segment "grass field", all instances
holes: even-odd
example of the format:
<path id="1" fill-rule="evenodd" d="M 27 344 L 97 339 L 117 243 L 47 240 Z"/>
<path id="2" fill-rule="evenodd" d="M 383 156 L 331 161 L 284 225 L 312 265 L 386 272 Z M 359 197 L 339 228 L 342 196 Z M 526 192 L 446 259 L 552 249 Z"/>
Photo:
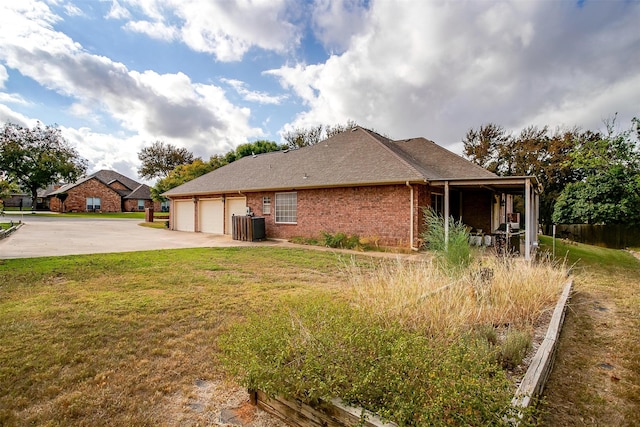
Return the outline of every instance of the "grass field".
<path id="1" fill-rule="evenodd" d="M 208 402 L 200 402 L 192 408 L 191 401 L 203 386 L 213 387 L 222 380 L 216 356 L 215 340 L 221 329 L 249 311 L 259 312 L 282 296 L 315 292 L 321 287 L 329 293 L 343 285 L 343 274 L 335 254 L 323 252 L 266 248 L 229 248 L 147 252 L 0 261 L 0 425 L 180 425 L 211 424 Z"/>
<path id="2" fill-rule="evenodd" d="M 265 311 L 284 296 L 303 296 L 324 292 L 337 295 L 350 287 L 345 261 L 331 252 L 258 247 L 252 248 L 197 249 L 11 260 L 0 260 L 0 425 L 216 425 L 213 407 L 231 397 L 217 358 L 216 338 L 227 326 L 248 313 Z M 544 425 L 640 425 L 640 263 L 628 252 L 557 243 L 556 255 L 567 254 L 576 276 L 575 288 L 556 362 L 546 393 Z"/>
<path id="3" fill-rule="evenodd" d="M 544 425 L 553 426 L 640 426 L 640 263 L 631 253 L 620 250 L 612 250 L 580 244 L 568 244 L 557 241 L 556 256 L 568 256 L 569 263 L 574 265 L 573 272 L 575 276 L 574 291 L 561 337 L 556 363 L 545 392 L 545 408 Z M 551 238 L 543 238 L 544 248 L 551 248 Z"/>

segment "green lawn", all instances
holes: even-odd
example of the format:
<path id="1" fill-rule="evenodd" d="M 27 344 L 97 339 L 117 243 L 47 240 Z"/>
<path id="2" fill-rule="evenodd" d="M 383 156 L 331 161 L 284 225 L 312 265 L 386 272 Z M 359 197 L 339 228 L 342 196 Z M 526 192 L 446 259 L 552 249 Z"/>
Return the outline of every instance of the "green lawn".
<path id="1" fill-rule="evenodd" d="M 614 250 L 581 244 L 568 244 L 556 240 L 556 256 L 566 256 L 575 275 L 574 292 L 566 318 L 554 369 L 550 377 L 545 394 L 546 399 L 544 424 L 549 426 L 572 425 L 605 426 L 640 426 L 640 263 L 631 253 L 621 250 Z M 542 237 L 543 249 L 552 249 L 552 238 Z"/>
<path id="2" fill-rule="evenodd" d="M 336 255 L 326 252 L 265 248 L 180 250 L 9 260 L 0 260 L 0 425 L 162 425 L 173 412 L 182 413 L 182 406 L 170 403 L 182 395 L 188 397 L 197 381 L 221 378 L 215 342 L 221 329 L 241 316 L 270 306 L 282 296 L 337 291 L 343 284 L 342 264 Z M 185 419 L 186 424 L 202 422 L 195 413 L 193 420 Z"/>
<path id="3" fill-rule="evenodd" d="M 209 413 L 197 410 L 198 384 L 224 384 L 225 375 L 220 369 L 216 340 L 220 333 L 245 314 L 266 312 L 284 296 L 336 295 L 348 288 L 345 261 L 331 252 L 265 247 L 196 249 L 7 260 L 0 260 L 0 425 L 213 425 Z M 555 365 L 546 392 L 544 425 L 640 425 L 640 263 L 628 252 L 558 243 L 555 254 L 567 254 L 576 274 L 575 293 L 571 302 Z M 229 387 L 211 390 L 209 401 L 219 401 Z M 544 246 L 550 248 L 550 239 L 543 239 Z"/>

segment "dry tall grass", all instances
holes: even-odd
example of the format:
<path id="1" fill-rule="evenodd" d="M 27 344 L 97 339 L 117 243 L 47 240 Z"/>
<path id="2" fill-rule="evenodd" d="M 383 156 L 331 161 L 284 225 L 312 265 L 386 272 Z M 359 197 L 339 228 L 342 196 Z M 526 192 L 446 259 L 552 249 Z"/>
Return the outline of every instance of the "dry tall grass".
<path id="1" fill-rule="evenodd" d="M 437 267 L 434 261 L 382 263 L 369 268 L 352 266 L 350 277 L 354 304 L 374 314 L 387 322 L 399 322 L 406 327 L 423 331 L 431 336 L 446 338 L 484 325 L 513 326 L 527 330 L 546 310 L 552 310 L 565 281 L 566 273 L 564 266 L 548 262 L 532 263 L 510 258 L 485 258 L 476 262 L 460 275 L 452 276 L 442 269 Z"/>

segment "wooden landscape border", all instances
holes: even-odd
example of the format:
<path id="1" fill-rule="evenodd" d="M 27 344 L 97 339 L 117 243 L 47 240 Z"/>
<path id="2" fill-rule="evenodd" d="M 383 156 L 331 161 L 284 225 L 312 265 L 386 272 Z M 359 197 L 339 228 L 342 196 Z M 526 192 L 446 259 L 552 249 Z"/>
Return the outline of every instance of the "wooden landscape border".
<path id="1" fill-rule="evenodd" d="M 315 408 L 296 400 L 290 400 L 280 397 L 271 398 L 261 391 L 249 390 L 251 404 L 281 419 L 291 426 L 304 427 L 344 427 L 349 426 L 378 427 L 397 427 L 396 423 L 390 422 L 386 423 L 374 414 L 368 411 L 347 405 L 339 399 L 333 399 L 321 408 Z M 559 337 L 565 317 L 567 304 L 573 287 L 573 279 L 569 279 L 565 285 L 555 308 L 546 334 L 541 344 L 533 358 L 512 400 L 512 406 L 518 410 L 526 408 L 531 404 L 541 395 L 553 365 Z M 511 419 L 514 425 L 518 424 L 517 419 Z"/>
<path id="2" fill-rule="evenodd" d="M 0 230 L 0 240 L 1 240 L 9 236 L 14 232 L 20 228 L 23 224 L 22 222 L 18 222 L 9 228 L 5 230 Z M 13 223 L 13 221 L 10 222 Z"/>
<path id="3" fill-rule="evenodd" d="M 549 375 L 553 366 L 558 341 L 563 324 L 566 312 L 567 303 L 571 293 L 573 285 L 573 279 L 569 279 L 565 285 L 562 293 L 556 305 L 546 334 L 541 345 L 532 360 L 518 388 L 512 401 L 512 405 L 517 408 L 525 408 L 529 406 L 533 400 L 541 395 Z"/>
<path id="4" fill-rule="evenodd" d="M 320 408 L 316 408 L 296 400 L 290 400 L 280 397 L 271 398 L 261 391 L 250 391 L 250 401 L 259 408 L 279 418 L 291 426 L 304 427 L 342 427 L 349 426 L 376 427 L 397 427 L 396 423 L 390 422 L 386 423 L 374 414 L 365 410 L 347 405 L 339 399 L 335 398 L 325 404 Z"/>

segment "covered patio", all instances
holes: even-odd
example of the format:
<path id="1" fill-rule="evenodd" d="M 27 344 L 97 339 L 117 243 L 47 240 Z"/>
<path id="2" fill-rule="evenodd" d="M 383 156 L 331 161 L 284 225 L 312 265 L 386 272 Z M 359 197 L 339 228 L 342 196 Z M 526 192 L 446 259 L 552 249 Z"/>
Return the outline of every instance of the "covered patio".
<path id="1" fill-rule="evenodd" d="M 514 176 L 512 177 L 494 177 L 434 180 L 429 182 L 432 192 L 432 206 L 437 208 L 445 218 L 455 217 L 475 230 L 480 230 L 480 234 L 503 238 L 509 240 L 510 236 L 519 235 L 524 235 L 524 246 L 522 251 L 517 250 L 529 261 L 538 245 L 539 213 L 539 196 L 543 189 L 534 176 Z M 515 212 L 514 207 L 514 196 L 522 196 L 523 204 L 520 209 L 525 212 Z M 448 236 L 449 223 L 445 220 L 445 232 Z M 520 213 L 524 215 L 524 222 L 520 217 Z"/>

